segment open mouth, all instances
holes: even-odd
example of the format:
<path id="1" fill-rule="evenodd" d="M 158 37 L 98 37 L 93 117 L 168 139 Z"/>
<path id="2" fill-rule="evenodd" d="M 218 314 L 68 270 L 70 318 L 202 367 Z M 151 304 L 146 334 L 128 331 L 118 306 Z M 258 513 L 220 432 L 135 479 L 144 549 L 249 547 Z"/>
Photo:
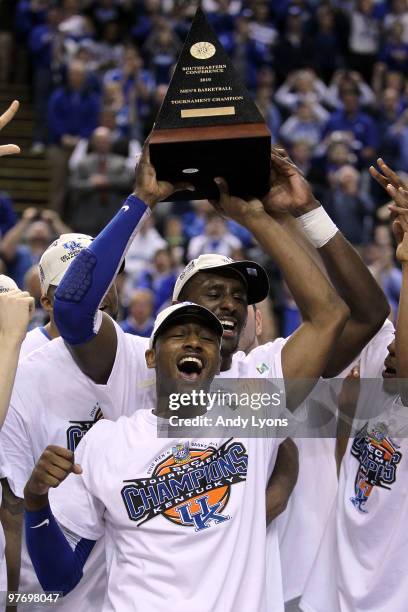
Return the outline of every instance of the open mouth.
<path id="1" fill-rule="evenodd" d="M 383 378 L 387 378 L 387 379 L 391 378 L 395 378 L 397 374 L 395 369 L 391 367 L 387 366 L 383 371 L 382 374 Z"/>
<path id="2" fill-rule="evenodd" d="M 223 337 L 235 337 L 237 334 L 237 324 L 236 320 L 231 319 L 227 318 L 221 318 L 220 321 L 223 327 L 224 333 L 223 332 Z"/>
<path id="3" fill-rule="evenodd" d="M 192 382 L 196 381 L 200 376 L 203 370 L 204 365 L 201 359 L 197 357 L 190 356 L 186 356 L 181 359 L 177 364 L 178 371 L 183 379 Z"/>

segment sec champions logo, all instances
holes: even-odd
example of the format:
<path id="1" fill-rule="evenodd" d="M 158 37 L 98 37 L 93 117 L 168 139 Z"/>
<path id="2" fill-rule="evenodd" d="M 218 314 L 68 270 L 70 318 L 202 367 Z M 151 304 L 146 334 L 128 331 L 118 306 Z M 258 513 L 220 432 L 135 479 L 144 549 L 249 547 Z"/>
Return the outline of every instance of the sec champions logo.
<path id="1" fill-rule="evenodd" d="M 125 481 L 121 493 L 129 519 L 136 522 L 138 527 L 158 516 L 162 517 L 181 527 L 193 527 L 197 533 L 214 525 L 230 520 L 230 516 L 224 513 L 230 497 L 231 487 L 235 484 L 246 480 L 248 461 L 247 451 L 242 443 L 229 439 L 218 448 L 212 444 L 207 446 L 197 443 L 190 444 L 186 442 L 172 446 L 155 465 L 151 473 L 148 477 Z"/>

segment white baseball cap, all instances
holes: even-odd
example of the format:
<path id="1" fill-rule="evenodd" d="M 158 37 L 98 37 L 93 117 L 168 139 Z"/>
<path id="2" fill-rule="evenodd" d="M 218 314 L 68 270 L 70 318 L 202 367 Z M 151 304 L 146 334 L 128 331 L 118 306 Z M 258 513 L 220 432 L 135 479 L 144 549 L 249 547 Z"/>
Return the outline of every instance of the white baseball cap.
<path id="1" fill-rule="evenodd" d="M 4 293 L 8 292 L 12 290 L 18 289 L 18 287 L 14 280 L 7 276 L 2 274 L 0 274 L 0 293 Z"/>
<path id="2" fill-rule="evenodd" d="M 201 271 L 210 270 L 214 271 L 227 268 L 231 268 L 237 271 L 244 279 L 247 285 L 248 295 L 248 304 L 252 304 L 260 302 L 268 296 L 269 290 L 269 281 L 266 272 L 262 266 L 255 262 L 246 260 L 236 261 L 228 257 L 217 254 L 203 254 L 188 263 L 177 279 L 173 293 L 173 301 L 177 300 L 184 285 L 196 274 Z"/>
<path id="3" fill-rule="evenodd" d="M 49 246 L 43 254 L 38 264 L 42 295 L 46 294 L 50 285 L 58 286 L 70 264 L 82 249 L 89 246 L 93 239 L 91 236 L 78 233 L 68 233 L 62 235 Z"/>
<path id="4" fill-rule="evenodd" d="M 167 325 L 172 320 L 184 319 L 186 317 L 193 316 L 201 319 L 213 329 L 218 335 L 221 338 L 223 334 L 223 326 L 219 320 L 211 311 L 204 307 L 191 302 L 181 302 L 163 309 L 157 316 L 154 325 L 153 331 L 150 338 L 149 347 L 152 348 L 156 339 L 158 334 L 165 324 Z"/>

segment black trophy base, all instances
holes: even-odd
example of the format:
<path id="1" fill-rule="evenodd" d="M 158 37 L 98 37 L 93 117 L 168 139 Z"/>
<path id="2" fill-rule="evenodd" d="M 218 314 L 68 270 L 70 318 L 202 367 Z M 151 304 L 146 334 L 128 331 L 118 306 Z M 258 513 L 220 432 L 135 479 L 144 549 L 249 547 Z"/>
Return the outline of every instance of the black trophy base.
<path id="1" fill-rule="evenodd" d="M 173 183 L 188 182 L 194 185 L 195 192 L 187 191 L 179 192 L 170 197 L 169 201 L 210 199 L 217 199 L 219 194 L 214 177 L 224 177 L 228 183 L 231 194 L 242 198 L 255 197 L 262 198 L 270 190 L 270 163 L 271 141 L 270 132 L 264 123 L 223 126 L 184 128 L 179 128 L 153 131 L 149 141 L 150 159 L 156 170 L 157 179 Z"/>

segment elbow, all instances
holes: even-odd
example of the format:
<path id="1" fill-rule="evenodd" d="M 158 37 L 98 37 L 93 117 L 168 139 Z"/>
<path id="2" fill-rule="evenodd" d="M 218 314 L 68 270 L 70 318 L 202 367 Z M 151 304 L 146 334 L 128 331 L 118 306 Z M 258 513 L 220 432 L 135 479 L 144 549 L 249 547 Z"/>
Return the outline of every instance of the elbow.
<path id="1" fill-rule="evenodd" d="M 349 319 L 351 315 L 350 308 L 346 304 L 340 297 L 336 297 L 335 301 L 332 302 L 328 310 L 329 319 L 327 323 L 327 326 L 332 328 L 337 335 L 341 333 L 344 327 Z"/>

